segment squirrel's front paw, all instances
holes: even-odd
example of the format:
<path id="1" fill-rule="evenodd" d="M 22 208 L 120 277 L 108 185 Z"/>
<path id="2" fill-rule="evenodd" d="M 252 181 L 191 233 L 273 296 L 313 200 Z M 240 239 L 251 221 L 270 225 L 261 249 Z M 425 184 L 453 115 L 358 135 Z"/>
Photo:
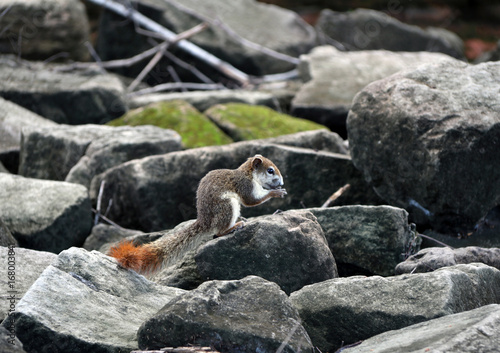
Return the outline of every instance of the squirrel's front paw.
<path id="1" fill-rule="evenodd" d="M 287 195 L 286 189 L 276 189 L 272 191 L 274 192 L 273 198 L 274 197 L 279 197 L 283 198 L 286 194 Z"/>

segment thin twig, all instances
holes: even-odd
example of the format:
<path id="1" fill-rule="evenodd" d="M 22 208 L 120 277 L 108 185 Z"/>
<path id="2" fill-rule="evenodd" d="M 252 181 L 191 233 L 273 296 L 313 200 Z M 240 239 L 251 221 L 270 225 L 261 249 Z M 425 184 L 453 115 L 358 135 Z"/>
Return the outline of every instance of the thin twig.
<path id="1" fill-rule="evenodd" d="M 350 184 L 347 184 L 345 185 L 337 190 L 337 191 L 330 196 L 321 207 L 322 208 L 326 208 L 342 195 L 344 192 L 350 188 Z"/>
<path id="2" fill-rule="evenodd" d="M 89 52 L 94 59 L 95 61 L 102 70 L 104 70 L 104 68 L 102 64 L 102 60 L 101 59 L 91 44 L 88 41 L 83 44 L 88 48 Z"/>
<path id="3" fill-rule="evenodd" d="M 199 90 L 223 90 L 227 88 L 221 84 L 210 84 L 198 83 L 176 82 L 169 82 L 171 83 L 160 84 L 153 87 L 147 88 L 130 93 L 126 96 L 129 98 L 151 93 L 155 93 L 165 91 L 182 89 Z"/>
<path id="4" fill-rule="evenodd" d="M 185 62 L 177 57 L 173 54 L 168 51 L 164 53 L 164 56 L 177 65 L 189 71 L 197 77 L 201 81 L 205 83 L 216 83 L 204 74 L 194 66 Z"/>
<path id="5" fill-rule="evenodd" d="M 97 200 L 97 207 L 94 221 L 94 225 L 98 225 L 97 224 L 99 220 L 99 216 L 101 215 L 101 206 L 103 193 L 105 185 L 105 180 L 102 180 L 99 190 Z"/>
<path id="6" fill-rule="evenodd" d="M 445 247 L 447 247 L 451 249 L 455 249 L 453 247 L 446 244 L 438 240 L 426 235 L 419 233 L 418 232 L 418 236 L 422 237 L 429 240 L 436 242 L 436 243 L 441 245 Z"/>
<path id="7" fill-rule="evenodd" d="M 100 213 L 99 218 L 116 227 L 123 230 L 123 229 L 127 229 L 125 228 L 124 228 L 119 225 L 108 218 L 101 214 Z M 91 210 L 95 213 L 97 214 L 97 210 L 93 208 Z"/>

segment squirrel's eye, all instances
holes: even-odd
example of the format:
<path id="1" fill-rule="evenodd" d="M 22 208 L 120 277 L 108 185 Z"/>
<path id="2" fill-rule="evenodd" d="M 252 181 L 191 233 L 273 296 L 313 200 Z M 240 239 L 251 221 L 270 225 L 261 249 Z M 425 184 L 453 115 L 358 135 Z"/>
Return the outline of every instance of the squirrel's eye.
<path id="1" fill-rule="evenodd" d="M 267 169 L 268 174 L 272 174 L 270 175 L 274 174 L 274 169 L 270 167 L 270 168 Z"/>

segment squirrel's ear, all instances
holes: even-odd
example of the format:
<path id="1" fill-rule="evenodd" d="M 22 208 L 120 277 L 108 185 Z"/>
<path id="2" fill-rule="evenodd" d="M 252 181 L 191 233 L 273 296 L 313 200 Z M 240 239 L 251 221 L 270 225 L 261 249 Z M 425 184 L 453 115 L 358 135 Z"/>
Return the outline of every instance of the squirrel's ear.
<path id="1" fill-rule="evenodd" d="M 257 168 L 259 165 L 263 163 L 262 156 L 258 154 L 257 154 L 253 157 L 252 164 L 253 168 Z"/>

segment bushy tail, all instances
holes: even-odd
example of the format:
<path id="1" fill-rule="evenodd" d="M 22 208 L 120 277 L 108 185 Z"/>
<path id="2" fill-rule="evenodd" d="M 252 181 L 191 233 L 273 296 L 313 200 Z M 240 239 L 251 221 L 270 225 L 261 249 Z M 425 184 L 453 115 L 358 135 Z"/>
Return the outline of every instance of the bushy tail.
<path id="1" fill-rule="evenodd" d="M 109 249 L 108 255 L 114 257 L 123 267 L 132 269 L 139 273 L 150 273 L 156 271 L 161 265 L 163 261 L 162 255 L 158 253 L 157 248 L 152 247 L 147 244 L 138 246 L 133 244 L 133 241 L 123 241 Z"/>

